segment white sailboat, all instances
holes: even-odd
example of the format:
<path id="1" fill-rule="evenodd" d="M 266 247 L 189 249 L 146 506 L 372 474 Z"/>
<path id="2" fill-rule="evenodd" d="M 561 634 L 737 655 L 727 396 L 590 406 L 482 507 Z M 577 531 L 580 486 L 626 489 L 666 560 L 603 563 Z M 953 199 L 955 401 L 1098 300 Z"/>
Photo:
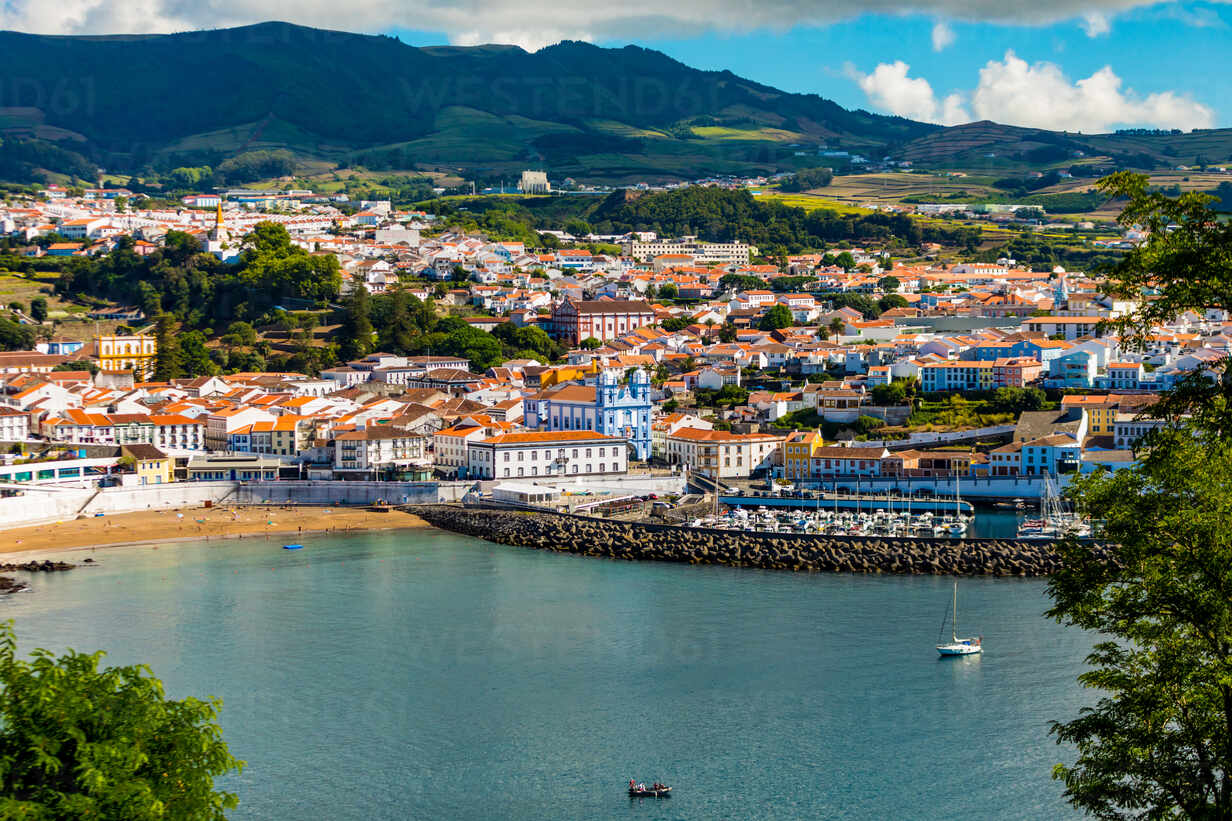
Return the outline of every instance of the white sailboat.
<path id="1" fill-rule="evenodd" d="M 957 633 L 957 580 L 954 581 L 954 588 L 952 610 L 952 631 L 951 642 L 947 644 L 939 644 L 935 647 L 942 657 L 972 655 L 982 653 L 982 637 L 966 638 L 958 638 Z"/>

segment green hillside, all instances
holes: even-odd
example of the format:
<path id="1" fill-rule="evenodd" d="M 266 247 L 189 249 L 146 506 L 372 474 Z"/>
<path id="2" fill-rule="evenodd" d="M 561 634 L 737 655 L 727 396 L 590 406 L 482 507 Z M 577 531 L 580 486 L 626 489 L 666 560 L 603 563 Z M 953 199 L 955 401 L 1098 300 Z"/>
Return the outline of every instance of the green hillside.
<path id="1" fill-rule="evenodd" d="M 109 171 L 128 173 L 186 165 L 215 165 L 238 152 L 285 148 L 304 158 L 337 161 L 370 156 L 373 149 L 396 153 L 397 167 L 438 167 L 504 174 L 537 162 L 550 165 L 554 173 L 613 178 L 631 174 L 671 177 L 694 176 L 698 168 L 721 173 L 792 166 L 795 147 L 840 144 L 864 150 L 898 144 L 936 131 L 935 126 L 843 108 L 814 95 L 789 94 L 722 72 L 698 71 L 651 50 L 635 47 L 609 49 L 567 41 L 531 54 L 512 46 L 414 48 L 390 37 L 331 32 L 277 22 L 239 28 L 142 37 L 62 37 L 0 32 L 0 76 L 40 77 L 39 84 L 16 84 L 8 106 L 25 112 L 20 136 L 33 137 L 27 122 L 34 117 L 45 135 L 85 136 L 71 148 Z"/>

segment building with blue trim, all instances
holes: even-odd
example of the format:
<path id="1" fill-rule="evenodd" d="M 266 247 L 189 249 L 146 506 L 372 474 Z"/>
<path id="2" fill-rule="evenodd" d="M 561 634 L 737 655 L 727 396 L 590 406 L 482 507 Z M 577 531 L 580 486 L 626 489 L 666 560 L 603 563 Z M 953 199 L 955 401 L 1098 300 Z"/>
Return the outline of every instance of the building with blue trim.
<path id="1" fill-rule="evenodd" d="M 650 398 L 650 380 L 645 372 L 639 369 L 630 376 L 627 384 L 622 385 L 614 374 L 600 373 L 596 387 L 572 383 L 555 386 L 524 402 L 524 425 L 541 431 L 588 430 L 612 436 L 625 438 L 633 448 L 637 459 L 646 460 L 651 456 L 651 416 L 653 404 Z"/>

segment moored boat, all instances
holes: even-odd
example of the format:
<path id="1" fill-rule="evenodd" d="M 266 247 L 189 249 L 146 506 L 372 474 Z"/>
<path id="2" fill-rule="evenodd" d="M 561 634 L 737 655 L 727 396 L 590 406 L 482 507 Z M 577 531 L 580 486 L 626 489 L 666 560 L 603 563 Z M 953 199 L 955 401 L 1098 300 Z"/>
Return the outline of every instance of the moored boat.
<path id="1" fill-rule="evenodd" d="M 958 638 L 957 633 L 957 580 L 954 581 L 954 588 L 952 610 L 952 633 L 950 643 L 937 643 L 936 648 L 940 656 L 945 657 L 974 655 L 982 653 L 982 637 L 966 638 Z"/>

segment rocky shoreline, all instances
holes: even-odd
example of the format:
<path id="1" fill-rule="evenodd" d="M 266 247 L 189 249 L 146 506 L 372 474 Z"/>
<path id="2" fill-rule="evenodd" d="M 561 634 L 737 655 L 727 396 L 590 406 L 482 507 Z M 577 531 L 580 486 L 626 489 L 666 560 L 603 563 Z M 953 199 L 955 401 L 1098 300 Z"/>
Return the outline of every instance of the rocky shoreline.
<path id="1" fill-rule="evenodd" d="M 68 562 L 46 560 L 42 561 L 30 561 L 22 563 L 0 563 L 0 572 L 13 572 L 17 571 L 32 572 L 59 572 L 73 569 L 76 565 Z M 7 595 L 21 592 L 29 589 L 29 584 L 7 576 L 0 576 L 0 595 Z M 93 562 L 87 558 L 86 562 Z"/>
<path id="2" fill-rule="evenodd" d="M 1049 575 L 1060 568 L 1060 559 L 1050 542 L 991 539 L 947 539 L 860 537 L 836 537 L 811 534 L 740 532 L 609 520 L 565 514 L 490 507 L 462 507 L 442 504 L 414 506 L 409 509 L 436 527 L 498 543 L 625 560 L 643 560 L 817 572 L 1012 576 L 1029 577 Z"/>
<path id="3" fill-rule="evenodd" d="M 65 571 L 73 569 L 77 566 L 71 562 L 43 560 L 45 561 L 30 561 L 22 563 L 0 563 L 0 572 L 12 572 L 16 571 L 35 572 L 54 572 Z M 86 562 L 93 562 L 87 558 Z"/>

